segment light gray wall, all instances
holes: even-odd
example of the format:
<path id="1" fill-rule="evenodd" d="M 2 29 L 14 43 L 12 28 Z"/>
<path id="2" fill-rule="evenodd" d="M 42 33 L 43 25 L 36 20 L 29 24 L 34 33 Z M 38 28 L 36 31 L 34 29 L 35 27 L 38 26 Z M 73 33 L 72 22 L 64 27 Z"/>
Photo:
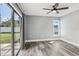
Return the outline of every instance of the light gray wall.
<path id="1" fill-rule="evenodd" d="M 26 40 L 33 39 L 52 39 L 53 37 L 53 21 L 51 20 L 60 19 L 58 18 L 51 17 L 39 16 L 26 16 L 24 21 L 25 23 L 25 38 Z"/>
<path id="2" fill-rule="evenodd" d="M 76 11 L 67 15 L 66 15 L 63 17 L 61 19 L 62 23 L 61 21 L 62 28 L 61 26 L 61 31 L 62 37 L 66 38 L 63 40 L 66 40 L 76 44 L 79 44 L 79 10 L 77 11 Z"/>

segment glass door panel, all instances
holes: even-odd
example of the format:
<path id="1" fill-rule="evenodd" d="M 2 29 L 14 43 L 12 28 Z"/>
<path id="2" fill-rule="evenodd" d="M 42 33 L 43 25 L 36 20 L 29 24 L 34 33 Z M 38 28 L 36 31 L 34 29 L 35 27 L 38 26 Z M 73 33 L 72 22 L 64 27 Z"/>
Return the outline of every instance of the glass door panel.
<path id="1" fill-rule="evenodd" d="M 0 40 L 1 46 L 0 51 L 1 49 L 1 55 L 3 56 L 7 56 L 11 55 L 11 42 L 12 38 L 11 33 L 11 15 L 12 9 L 6 4 L 0 4 Z"/>
<path id="2" fill-rule="evenodd" d="M 14 44 L 14 50 L 15 52 L 14 51 L 15 55 L 17 55 L 20 48 L 20 16 L 16 13 L 14 13 L 14 39 L 15 37 Z"/>

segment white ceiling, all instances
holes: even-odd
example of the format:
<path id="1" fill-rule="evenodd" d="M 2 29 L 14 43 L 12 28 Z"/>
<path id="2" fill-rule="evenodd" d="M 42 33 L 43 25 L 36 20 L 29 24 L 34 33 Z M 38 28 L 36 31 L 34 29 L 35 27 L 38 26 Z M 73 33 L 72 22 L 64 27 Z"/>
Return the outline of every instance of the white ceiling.
<path id="1" fill-rule="evenodd" d="M 43 10 L 43 8 L 52 8 L 52 5 L 54 5 L 54 3 L 21 3 L 17 5 L 19 5 L 19 6 L 22 10 L 25 15 L 30 15 L 43 16 L 49 16 L 60 17 L 66 15 L 70 13 L 78 10 L 79 8 L 79 3 L 61 3 L 60 2 L 59 7 L 69 7 L 69 9 L 65 10 L 58 11 L 61 13 L 57 14 L 56 12 L 51 12 L 53 13 L 45 14 L 50 10 Z"/>

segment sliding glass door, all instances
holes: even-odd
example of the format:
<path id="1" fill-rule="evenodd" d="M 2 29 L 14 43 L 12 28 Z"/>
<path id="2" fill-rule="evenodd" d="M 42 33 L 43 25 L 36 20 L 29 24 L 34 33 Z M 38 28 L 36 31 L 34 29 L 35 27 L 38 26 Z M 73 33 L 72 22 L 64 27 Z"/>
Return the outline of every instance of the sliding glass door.
<path id="1" fill-rule="evenodd" d="M 0 55 L 5 56 L 11 55 L 11 42 L 12 38 L 11 33 L 11 19 L 12 9 L 6 4 L 0 4 L 0 41 L 1 45 L 0 46 L 1 46 L 0 51 L 1 49 L 1 54 Z"/>
<path id="2" fill-rule="evenodd" d="M 20 48 L 20 36 L 21 38 L 20 33 L 20 29 L 21 21 L 21 17 L 16 13 L 14 13 L 14 49 L 15 53 L 14 51 L 15 55 L 17 55 Z"/>
<path id="3" fill-rule="evenodd" d="M 17 55 L 20 48 L 20 36 L 21 38 L 20 33 L 20 28 L 21 22 L 21 18 L 17 12 L 12 8 L 10 8 L 12 7 L 7 4 L 2 4 L 4 3 L 0 4 L 0 55 L 3 56 Z"/>

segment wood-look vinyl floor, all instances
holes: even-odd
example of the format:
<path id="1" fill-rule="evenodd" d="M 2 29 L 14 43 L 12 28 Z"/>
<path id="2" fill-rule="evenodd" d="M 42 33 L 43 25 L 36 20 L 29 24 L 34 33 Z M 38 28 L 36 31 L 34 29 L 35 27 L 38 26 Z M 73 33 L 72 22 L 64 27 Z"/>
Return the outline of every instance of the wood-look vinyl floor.
<path id="1" fill-rule="evenodd" d="M 25 49 L 20 51 L 18 56 L 78 56 L 79 54 L 79 47 L 77 47 L 73 45 L 68 43 L 61 40 L 57 40 L 55 41 L 40 42 L 32 43 L 28 44 L 30 43 L 26 44 L 26 48 Z"/>

